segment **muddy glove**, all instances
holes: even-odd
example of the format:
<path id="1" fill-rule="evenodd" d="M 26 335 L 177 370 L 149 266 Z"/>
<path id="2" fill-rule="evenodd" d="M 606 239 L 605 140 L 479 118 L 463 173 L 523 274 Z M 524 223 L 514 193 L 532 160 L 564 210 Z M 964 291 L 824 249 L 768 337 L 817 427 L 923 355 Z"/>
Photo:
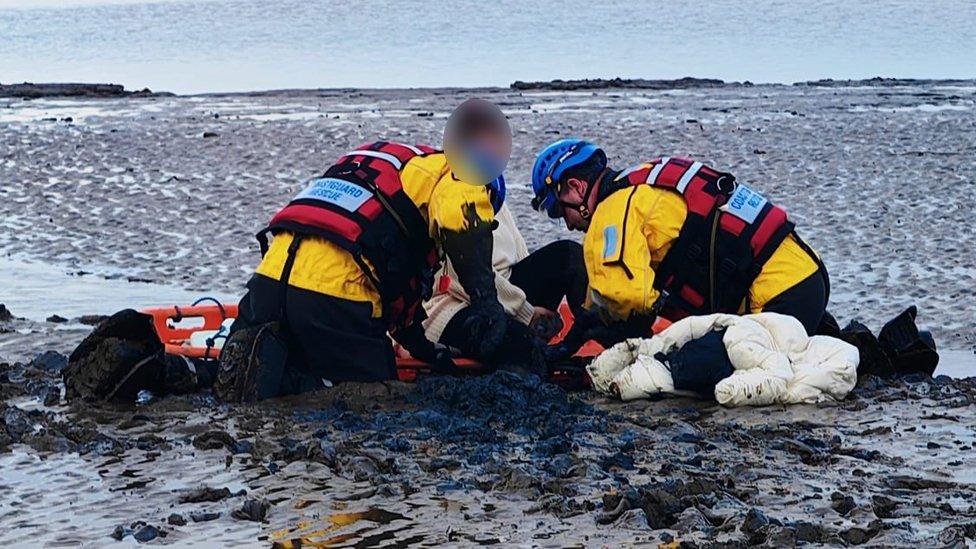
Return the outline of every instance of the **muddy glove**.
<path id="1" fill-rule="evenodd" d="M 575 354 L 583 344 L 592 339 L 600 343 L 603 347 L 608 348 L 625 339 L 650 337 L 655 317 L 651 315 L 631 315 L 626 321 L 619 321 L 608 324 L 604 323 L 596 312 L 587 311 L 577 317 L 572 327 L 564 339 L 559 344 L 547 346 L 546 355 L 547 362 L 552 363 L 567 359 Z"/>
<path id="2" fill-rule="evenodd" d="M 392 333 L 393 338 L 409 352 L 413 358 L 420 360 L 431 366 L 432 371 L 439 373 L 449 373 L 458 369 L 447 346 L 434 343 L 427 339 L 423 331 L 422 325 L 418 322 L 399 329 Z"/>
<path id="3" fill-rule="evenodd" d="M 613 322 L 607 325 L 601 322 L 589 331 L 589 338 L 595 340 L 605 347 L 610 347 L 624 340 L 634 338 L 650 338 L 653 334 L 652 327 L 656 318 L 654 315 L 633 314 L 626 320 Z"/>
<path id="4" fill-rule="evenodd" d="M 475 217 L 469 219 L 468 229 L 461 231 L 441 230 L 443 248 L 449 259 L 461 285 L 470 298 L 469 310 L 471 314 L 465 324 L 466 332 L 471 336 L 467 346 L 476 352 L 477 358 L 484 359 L 490 358 L 496 353 L 504 338 L 506 329 L 506 316 L 502 305 L 498 302 L 492 265 L 492 249 L 493 243 L 490 224 Z"/>
<path id="5" fill-rule="evenodd" d="M 593 327 L 599 325 L 601 321 L 595 312 L 584 311 L 575 317 L 573 324 L 570 329 L 562 340 L 555 344 L 546 346 L 545 351 L 545 356 L 546 362 L 550 364 L 566 360 L 574 355 L 591 337 L 589 335 Z"/>

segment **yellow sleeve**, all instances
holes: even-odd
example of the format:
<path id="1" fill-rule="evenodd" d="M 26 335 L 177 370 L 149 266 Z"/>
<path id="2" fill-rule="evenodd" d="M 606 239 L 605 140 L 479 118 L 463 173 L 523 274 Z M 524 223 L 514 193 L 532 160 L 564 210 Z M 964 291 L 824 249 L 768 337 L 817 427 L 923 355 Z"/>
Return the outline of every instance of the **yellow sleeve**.
<path id="1" fill-rule="evenodd" d="M 437 235 L 442 230 L 446 230 L 460 232 L 465 230 L 475 221 L 490 223 L 495 219 L 489 196 L 487 187 L 474 185 L 456 179 L 449 170 L 441 178 L 433 190 L 429 205 L 429 220 L 432 235 Z"/>
<path id="2" fill-rule="evenodd" d="M 487 187 L 469 184 L 453 177 L 442 152 L 412 158 L 403 168 L 400 175 L 402 184 L 405 192 L 417 206 L 429 223 L 430 235 L 436 238 L 441 229 L 457 231 L 465 229 L 470 222 L 464 213 L 468 210 L 481 221 L 490 223 L 494 218 Z"/>
<path id="3" fill-rule="evenodd" d="M 650 265 L 650 256 L 643 228 L 646 221 L 646 208 L 641 207 L 641 201 L 647 198 L 641 187 L 629 187 L 620 190 L 605 199 L 595 211 L 584 240 L 584 259 L 589 279 L 589 289 L 585 305 L 587 309 L 597 311 L 606 322 L 627 320 L 632 314 L 643 313 L 650 309 L 658 293 L 653 289 L 654 272 Z"/>

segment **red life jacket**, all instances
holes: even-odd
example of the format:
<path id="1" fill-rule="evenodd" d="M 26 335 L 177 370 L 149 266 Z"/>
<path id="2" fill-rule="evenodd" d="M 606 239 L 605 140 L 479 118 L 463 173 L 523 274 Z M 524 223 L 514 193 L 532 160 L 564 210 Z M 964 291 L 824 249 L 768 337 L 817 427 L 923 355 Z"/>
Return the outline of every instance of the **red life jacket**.
<path id="1" fill-rule="evenodd" d="M 678 236 L 656 270 L 654 287 L 662 294 L 654 312 L 670 319 L 719 312 L 736 314 L 748 296 L 749 289 L 767 261 L 787 236 L 793 232 L 794 224 L 788 220 L 786 211 L 744 185 L 736 183 L 733 176 L 688 159 L 664 157 L 621 173 L 616 179 L 634 185 L 649 184 L 681 193 L 687 207 L 687 216 Z"/>
<path id="2" fill-rule="evenodd" d="M 428 224 L 416 206 L 403 190 L 400 178 L 400 170 L 413 157 L 438 152 L 433 148 L 422 145 L 415 146 L 388 142 L 376 142 L 363 145 L 342 157 L 319 178 L 311 180 L 305 188 L 272 218 L 267 228 L 257 234 L 264 254 L 267 248 L 267 232 L 289 231 L 297 236 L 310 235 L 325 238 L 349 252 L 380 294 L 383 307 L 383 317 L 392 328 L 403 327 L 415 321 L 419 306 L 431 295 L 434 274 L 439 266 L 439 256 L 434 242 L 429 235 Z"/>

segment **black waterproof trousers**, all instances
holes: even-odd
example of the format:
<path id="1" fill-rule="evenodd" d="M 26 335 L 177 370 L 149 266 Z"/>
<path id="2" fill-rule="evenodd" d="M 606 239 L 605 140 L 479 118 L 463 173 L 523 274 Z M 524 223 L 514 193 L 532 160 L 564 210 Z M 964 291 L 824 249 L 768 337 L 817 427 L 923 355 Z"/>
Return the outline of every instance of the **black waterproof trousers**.
<path id="1" fill-rule="evenodd" d="M 323 385 L 323 380 L 334 382 L 356 381 L 367 382 L 396 379 L 395 354 L 382 320 L 371 317 L 372 307 L 369 303 L 346 300 L 290 286 L 286 293 L 287 330 L 285 336 L 288 348 L 288 358 L 281 394 L 297 394 Z M 281 290 L 279 281 L 260 275 L 254 275 L 248 283 L 248 290 L 239 305 L 238 317 L 231 331 L 278 320 L 281 311 L 280 300 Z"/>

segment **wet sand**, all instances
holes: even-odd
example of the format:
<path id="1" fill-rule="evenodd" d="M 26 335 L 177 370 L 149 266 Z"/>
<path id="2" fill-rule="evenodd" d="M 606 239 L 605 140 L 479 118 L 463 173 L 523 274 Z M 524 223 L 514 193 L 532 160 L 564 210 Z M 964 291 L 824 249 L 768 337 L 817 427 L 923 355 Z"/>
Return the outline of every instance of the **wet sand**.
<path id="1" fill-rule="evenodd" d="M 166 399 L 141 407 L 72 410 L 62 403 L 55 359 L 26 364 L 42 350 L 68 352 L 89 330 L 66 309 L 67 323 L 44 322 L 43 314 L 59 314 L 56 295 L 28 304 L 32 318 L 0 322 L 0 397 L 0 540 L 9 543 L 107 544 L 116 530 L 129 545 L 157 530 L 167 534 L 153 543 L 266 545 L 300 540 L 364 546 L 497 543 L 533 546 L 655 544 L 677 539 L 703 545 L 810 543 L 896 545 L 971 543 L 976 539 L 973 379 L 865 380 L 850 399 L 835 405 L 733 411 L 685 399 L 621 404 L 508 377 L 338 388 L 287 402 L 232 409 L 201 396 Z M 858 317 L 874 329 L 913 301 L 941 347 L 971 354 L 976 342 L 976 257 L 965 239 L 976 165 L 976 85 L 911 83 L 885 86 L 817 87 L 762 86 L 680 90 L 516 91 L 506 90 L 335 91 L 85 100 L 0 100 L 0 252 L 17 260 L 43 261 L 65 270 L 167 284 L 202 294 L 238 295 L 258 258 L 255 230 L 302 185 L 343 151 L 375 137 L 437 143 L 445 115 L 466 96 L 479 95 L 503 105 L 515 132 L 509 199 L 531 248 L 568 235 L 564 228 L 529 211 L 528 172 L 535 151 L 553 139 L 577 134 L 600 142 L 619 168 L 661 155 L 688 155 L 727 169 L 787 207 L 805 239 L 821 252 L 833 278 L 832 309 L 841 322 Z M 233 517 L 248 500 L 271 505 L 263 523 Z M 189 493 L 206 485 L 229 493 Z"/>
<path id="2" fill-rule="evenodd" d="M 832 309 L 842 322 L 857 316 L 875 328 L 915 301 L 920 307 L 920 322 L 933 328 L 943 347 L 965 349 L 975 344 L 976 258 L 964 238 L 972 211 L 969 188 L 976 177 L 976 86 L 923 84 L 884 87 L 736 86 L 709 89 L 558 91 L 464 90 L 274 92 L 244 95 L 74 100 L 0 100 L 0 217 L 6 230 L 0 235 L 0 253 L 88 271 L 114 273 L 206 292 L 239 293 L 259 257 L 253 235 L 300 186 L 345 151 L 376 137 L 438 144 L 446 115 L 464 98 L 476 94 L 500 104 L 510 116 L 515 135 L 514 154 L 506 176 L 511 186 L 509 201 L 531 248 L 570 234 L 562 226 L 531 211 L 528 174 L 536 152 L 550 141 L 565 136 L 584 136 L 600 143 L 618 168 L 663 155 L 689 155 L 735 173 L 739 179 L 761 189 L 788 209 L 804 238 L 822 254 L 833 279 Z"/>

